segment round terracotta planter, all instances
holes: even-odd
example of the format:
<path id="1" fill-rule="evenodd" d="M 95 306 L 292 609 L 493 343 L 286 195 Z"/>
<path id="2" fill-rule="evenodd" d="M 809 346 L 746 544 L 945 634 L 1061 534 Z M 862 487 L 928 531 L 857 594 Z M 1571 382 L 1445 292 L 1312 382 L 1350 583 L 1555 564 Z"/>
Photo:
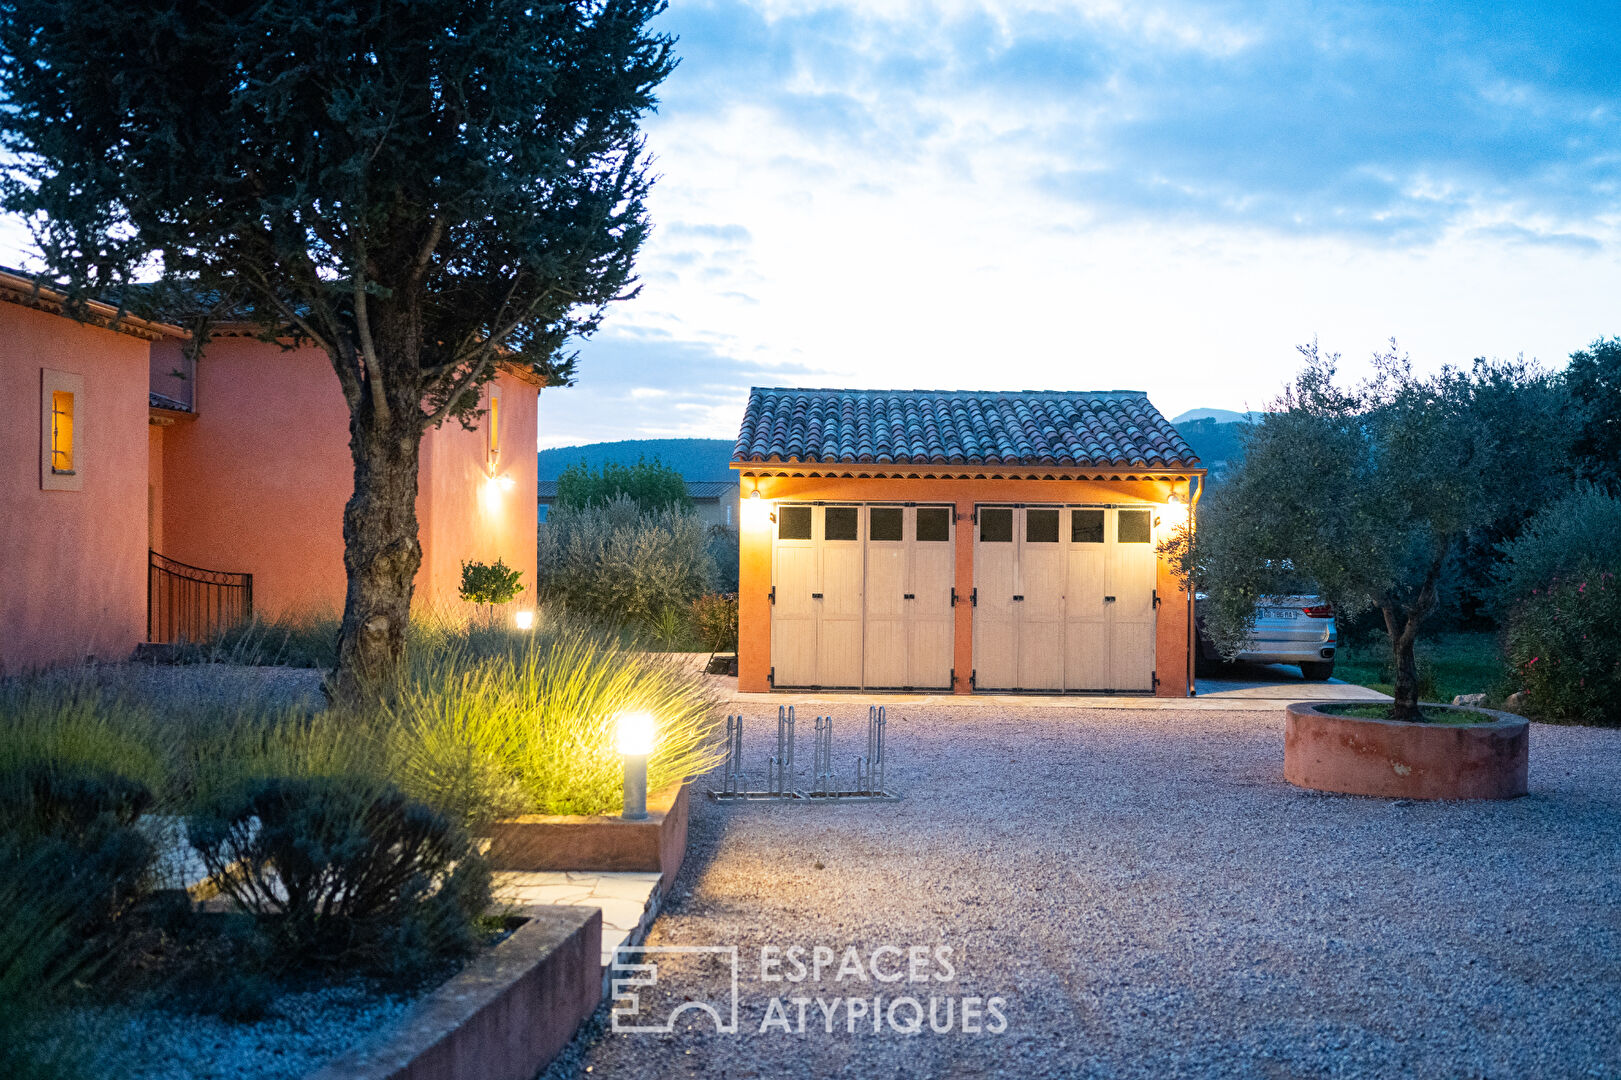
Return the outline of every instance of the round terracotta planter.
<path id="1" fill-rule="evenodd" d="M 1426 800 L 1515 798 L 1527 794 L 1529 723 L 1525 718 L 1499 711 L 1475 709 L 1496 718 L 1490 723 L 1450 725 L 1348 717 L 1326 714 L 1318 706 L 1359 705 L 1367 702 L 1294 703 L 1287 706 L 1285 745 L 1285 779 L 1296 786 L 1330 792 Z M 1439 711 L 1447 706 L 1426 706 L 1426 711 Z"/>

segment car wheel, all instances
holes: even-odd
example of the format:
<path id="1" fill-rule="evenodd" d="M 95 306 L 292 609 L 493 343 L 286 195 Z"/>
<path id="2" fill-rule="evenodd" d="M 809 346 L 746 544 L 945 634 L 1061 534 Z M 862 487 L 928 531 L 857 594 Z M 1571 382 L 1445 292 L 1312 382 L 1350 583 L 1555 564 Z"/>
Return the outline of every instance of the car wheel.
<path id="1" fill-rule="evenodd" d="M 1299 665 L 1303 678 L 1307 681 L 1323 681 L 1328 679 L 1332 674 L 1335 666 L 1333 660 L 1324 662 L 1306 662 Z"/>

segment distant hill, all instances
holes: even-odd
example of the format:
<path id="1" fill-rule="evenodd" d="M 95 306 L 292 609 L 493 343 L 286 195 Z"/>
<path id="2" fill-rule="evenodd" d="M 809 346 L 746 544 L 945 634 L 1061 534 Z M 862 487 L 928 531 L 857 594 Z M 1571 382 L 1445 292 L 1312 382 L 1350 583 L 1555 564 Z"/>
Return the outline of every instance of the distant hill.
<path id="1" fill-rule="evenodd" d="M 598 443 L 548 449 L 538 452 L 538 479 L 542 481 L 557 480 L 563 470 L 584 460 L 590 468 L 597 469 L 608 463 L 634 465 L 639 458 L 656 459 L 680 472 L 683 478 L 690 481 L 726 481 L 736 478 L 728 466 L 734 445 L 732 440 L 712 439 L 647 439 Z"/>
<path id="2" fill-rule="evenodd" d="M 1172 423 L 1180 428 L 1185 423 L 1200 420 L 1212 420 L 1222 423 L 1253 423 L 1261 414 L 1252 411 L 1242 413 L 1229 410 L 1205 408 L 1200 408 L 1187 411 L 1172 419 Z"/>
<path id="3" fill-rule="evenodd" d="M 1207 419 L 1197 419 L 1188 422 L 1178 421 L 1174 425 L 1206 466 L 1214 471 L 1221 467 L 1218 463 L 1225 463 L 1228 468 L 1236 464 L 1243 456 L 1243 439 L 1252 426 L 1244 422 L 1223 422 Z"/>

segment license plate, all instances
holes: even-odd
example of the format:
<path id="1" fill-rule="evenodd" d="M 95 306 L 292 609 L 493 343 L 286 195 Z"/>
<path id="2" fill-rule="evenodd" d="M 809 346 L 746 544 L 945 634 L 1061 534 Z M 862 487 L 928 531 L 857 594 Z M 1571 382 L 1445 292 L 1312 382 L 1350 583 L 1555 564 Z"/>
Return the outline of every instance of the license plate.
<path id="1" fill-rule="evenodd" d="M 1270 607 L 1262 609 L 1262 617 L 1276 619 L 1296 619 L 1300 614 L 1296 609 L 1288 608 L 1276 608 Z"/>

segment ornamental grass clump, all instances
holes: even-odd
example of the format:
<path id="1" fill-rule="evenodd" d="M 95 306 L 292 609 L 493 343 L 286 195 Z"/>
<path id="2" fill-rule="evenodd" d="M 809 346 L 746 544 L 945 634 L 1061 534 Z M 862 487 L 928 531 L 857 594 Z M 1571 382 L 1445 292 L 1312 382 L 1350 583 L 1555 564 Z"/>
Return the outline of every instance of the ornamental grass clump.
<path id="1" fill-rule="evenodd" d="M 19 681 L 0 692 L 0 859 L 9 863 L 41 860 L 58 866 L 56 886 L 76 896 L 80 931 L 89 935 L 105 929 L 151 888 L 157 846 L 141 826 L 141 818 L 153 807 L 164 787 L 164 764 L 149 717 L 141 710 L 107 697 L 87 681 L 55 678 Z"/>
<path id="2" fill-rule="evenodd" d="M 622 643 L 616 635 L 580 627 L 564 627 L 533 635 L 509 653 L 481 656 L 459 646 L 417 660 L 388 705 L 404 784 L 421 799 L 457 810 L 468 823 L 525 813 L 580 814 L 618 813 L 622 807 L 623 760 L 615 747 L 615 718 L 623 712 L 646 711 L 656 718 L 657 742 L 649 763 L 649 790 L 656 791 L 709 770 L 720 760 L 714 701 L 699 675 L 671 657 L 647 653 Z"/>

